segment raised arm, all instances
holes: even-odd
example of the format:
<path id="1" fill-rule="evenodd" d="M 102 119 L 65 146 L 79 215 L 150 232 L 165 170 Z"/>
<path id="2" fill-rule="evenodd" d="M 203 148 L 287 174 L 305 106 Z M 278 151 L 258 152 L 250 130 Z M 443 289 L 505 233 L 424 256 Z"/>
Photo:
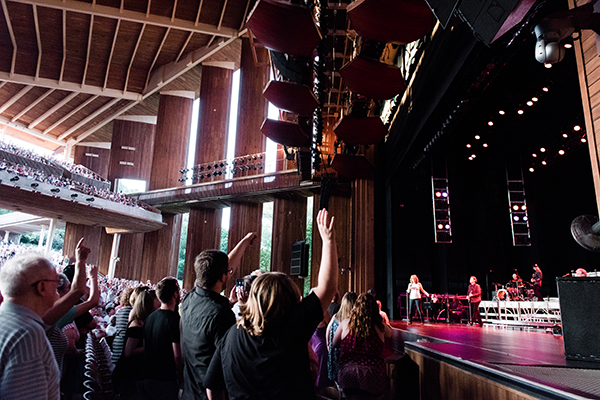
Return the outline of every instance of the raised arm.
<path id="1" fill-rule="evenodd" d="M 253 244 L 255 239 L 257 238 L 257 234 L 254 232 L 249 232 L 228 254 L 229 263 L 229 267 L 234 273 L 239 265 L 240 265 L 241 259 L 246 249 L 249 245 Z"/>
<path id="2" fill-rule="evenodd" d="M 90 281 L 91 287 L 90 294 L 87 300 L 77 305 L 76 316 L 79 316 L 86 312 L 95 307 L 99 304 L 100 293 L 98 279 L 98 267 L 94 265 L 91 265 L 88 270 L 88 274 Z"/>
<path id="3" fill-rule="evenodd" d="M 45 324 L 49 325 L 53 325 L 75 305 L 83 295 L 86 283 L 85 263 L 91 250 L 83 245 L 84 238 L 81 238 L 76 247 L 76 258 L 73 281 L 69 292 L 58 300 L 55 303 L 51 309 L 47 311 L 43 318 Z"/>
<path id="4" fill-rule="evenodd" d="M 322 253 L 317 286 L 314 291 L 321 303 L 324 312 L 325 312 L 337 289 L 338 280 L 337 265 L 338 256 L 337 255 L 337 247 L 335 241 L 334 217 L 329 218 L 328 210 L 323 209 L 318 212 L 317 219 L 318 228 L 322 241 Z"/>

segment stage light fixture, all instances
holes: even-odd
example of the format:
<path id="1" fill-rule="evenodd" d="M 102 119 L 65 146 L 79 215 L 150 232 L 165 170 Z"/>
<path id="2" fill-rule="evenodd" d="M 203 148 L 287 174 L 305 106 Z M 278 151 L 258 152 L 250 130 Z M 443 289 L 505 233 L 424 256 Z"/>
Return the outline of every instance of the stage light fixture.
<path id="1" fill-rule="evenodd" d="M 580 131 L 581 129 L 582 128 L 578 125 L 575 125 L 573 129 L 575 131 Z"/>
<path id="2" fill-rule="evenodd" d="M 539 100 L 538 97 L 532 97 L 532 99 L 530 99 L 534 102 L 537 102 Z"/>
<path id="3" fill-rule="evenodd" d="M 441 198 L 441 192 L 437 191 L 435 194 L 435 196 L 439 198 L 440 196 Z"/>
<path id="4" fill-rule="evenodd" d="M 547 165 L 547 163 L 545 160 L 540 163 L 543 165 Z"/>
<path id="5" fill-rule="evenodd" d="M 499 110 L 499 114 L 501 115 L 505 115 L 505 111 L 501 110 Z"/>
<path id="6" fill-rule="evenodd" d="M 471 145 L 469 144 L 466 145 L 467 148 L 471 148 Z"/>
<path id="7" fill-rule="evenodd" d="M 548 87 L 544 87 L 543 86 L 542 91 L 547 92 L 549 92 L 549 88 Z"/>
<path id="8" fill-rule="evenodd" d="M 570 43 L 565 43 L 564 46 L 564 48 L 569 49 L 570 49 L 574 46 Z"/>
<path id="9" fill-rule="evenodd" d="M 540 147 L 540 152 L 545 152 L 546 150 L 543 146 L 541 149 Z"/>
<path id="10" fill-rule="evenodd" d="M 536 155 L 538 154 L 534 153 L 533 152 L 532 157 L 536 158 L 538 156 Z"/>
<path id="11" fill-rule="evenodd" d="M 544 67 L 548 69 L 552 68 L 552 64 L 550 63 L 546 63 L 545 62 Z"/>
<path id="12" fill-rule="evenodd" d="M 55 193 L 59 193 L 60 191 L 60 189 L 56 188 L 54 188 L 50 190 L 51 192 Z"/>
<path id="13" fill-rule="evenodd" d="M 483 146 L 485 148 L 489 147 L 488 146 L 488 144 L 487 143 L 483 143 L 482 147 Z"/>
<path id="14" fill-rule="evenodd" d="M 527 104 L 529 106 L 533 106 L 533 102 L 531 101 L 527 101 L 526 105 Z"/>
<path id="15" fill-rule="evenodd" d="M 442 197 L 447 198 L 448 197 L 448 193 L 446 192 L 442 192 Z"/>
<path id="16" fill-rule="evenodd" d="M 440 231 L 441 230 L 444 228 L 443 224 L 438 224 L 437 227 Z"/>
<path id="17" fill-rule="evenodd" d="M 521 210 L 525 211 L 527 209 L 526 205 L 522 205 L 521 208 Z"/>
<path id="18" fill-rule="evenodd" d="M 588 141 L 584 138 L 582 138 L 580 139 L 582 143 L 586 143 Z"/>
<path id="19" fill-rule="evenodd" d="M 480 138 L 480 135 L 475 135 L 474 139 L 475 138 L 477 140 L 481 139 Z"/>
<path id="20" fill-rule="evenodd" d="M 449 230 L 450 229 L 450 225 L 448 224 L 446 224 L 445 227 L 446 230 Z"/>
<path id="21" fill-rule="evenodd" d="M 560 155 L 564 155 L 565 153 L 565 151 L 561 149 L 561 150 L 558 151 L 559 156 Z"/>
<path id="22" fill-rule="evenodd" d="M 563 138 L 568 138 L 568 135 L 565 133 L 563 133 L 562 137 L 563 135 Z"/>
<path id="23" fill-rule="evenodd" d="M 534 168 L 532 166 L 530 169 L 529 167 L 529 172 L 534 172 Z"/>
<path id="24" fill-rule="evenodd" d="M 516 216 L 513 216 L 514 221 L 519 221 L 519 217 L 515 215 Z"/>
<path id="25" fill-rule="evenodd" d="M 514 206 L 513 204 L 513 210 L 517 211 L 519 208 L 519 206 L 515 204 Z"/>
<path id="26" fill-rule="evenodd" d="M 473 157 L 470 157 L 467 159 L 472 160 L 473 160 Z"/>
<path id="27" fill-rule="evenodd" d="M 516 112 L 520 115 L 521 115 L 525 112 L 523 110 L 519 110 Z"/>
<path id="28" fill-rule="evenodd" d="M 473 159 L 477 157 L 475 156 L 477 155 L 473 154 L 471 156 Z"/>
<path id="29" fill-rule="evenodd" d="M 494 125 L 493 121 L 489 121 L 488 124 L 488 126 L 493 126 Z"/>

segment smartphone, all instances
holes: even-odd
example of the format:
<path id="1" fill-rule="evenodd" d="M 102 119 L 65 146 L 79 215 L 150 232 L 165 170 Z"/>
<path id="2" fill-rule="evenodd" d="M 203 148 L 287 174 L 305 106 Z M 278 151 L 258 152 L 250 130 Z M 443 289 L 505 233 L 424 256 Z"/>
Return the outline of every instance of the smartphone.
<path id="1" fill-rule="evenodd" d="M 243 287 L 244 285 L 244 279 L 236 279 L 236 287 Z"/>

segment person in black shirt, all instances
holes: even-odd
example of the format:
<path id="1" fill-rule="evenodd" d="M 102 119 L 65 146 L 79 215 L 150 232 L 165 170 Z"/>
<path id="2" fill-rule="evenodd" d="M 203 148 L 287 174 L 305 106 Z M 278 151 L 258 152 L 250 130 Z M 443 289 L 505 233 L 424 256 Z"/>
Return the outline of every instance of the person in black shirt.
<path id="1" fill-rule="evenodd" d="M 469 300 L 470 310 L 470 319 L 469 324 L 478 323 L 481 328 L 483 325 L 482 319 L 479 310 L 479 305 L 481 301 L 482 297 L 481 298 L 482 291 L 480 286 L 477 282 L 477 278 L 474 276 L 470 276 L 470 285 L 468 286 L 468 290 L 467 299 Z"/>
<path id="2" fill-rule="evenodd" d="M 541 301 L 543 300 L 542 293 L 542 281 L 543 275 L 541 270 L 538 265 L 539 264 L 534 264 L 533 267 L 534 273 L 532 279 L 534 295 L 537 299 L 537 301 Z"/>
<path id="3" fill-rule="evenodd" d="M 232 326 L 214 354 L 204 381 L 209 399 L 225 399 L 227 394 L 230 400 L 251 399 L 274 400 L 308 400 L 315 399 L 314 383 L 310 371 L 308 343 L 337 289 L 337 251 L 333 226 L 333 218 L 329 221 L 327 210 L 321 210 L 316 218 L 323 243 L 322 256 L 317 286 L 312 293 L 300 301 L 300 293 L 298 288 L 287 275 L 280 273 L 267 273 L 255 279 L 247 303 L 241 307 L 241 317 L 236 326 Z"/>
<path id="4" fill-rule="evenodd" d="M 181 312 L 181 345 L 184 358 L 184 377 L 183 400 L 207 399 L 204 383 L 205 375 L 216 347 L 236 320 L 228 299 L 220 294 L 225 288 L 229 275 L 233 274 L 238 266 L 246 249 L 257 237 L 256 233 L 252 232 L 246 235 L 228 255 L 218 250 L 207 250 L 202 252 L 196 257 L 194 265 L 197 277 L 194 289 L 187 294 L 182 303 Z"/>
<path id="5" fill-rule="evenodd" d="M 143 399 L 178 400 L 179 386 L 178 380 L 182 375 L 182 368 L 183 364 L 180 344 L 179 315 L 176 311 L 180 301 L 179 284 L 175 278 L 169 277 L 160 281 L 156 287 L 156 294 L 161 304 L 160 308 L 156 310 L 146 318 L 144 329 L 144 349 L 146 358 L 145 373 L 145 379 L 138 384 L 140 397 Z"/>

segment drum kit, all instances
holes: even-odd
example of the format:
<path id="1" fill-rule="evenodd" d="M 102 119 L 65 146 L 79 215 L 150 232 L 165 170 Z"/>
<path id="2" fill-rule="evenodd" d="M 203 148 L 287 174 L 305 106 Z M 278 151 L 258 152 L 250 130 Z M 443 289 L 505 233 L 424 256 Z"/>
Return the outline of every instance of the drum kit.
<path id="1" fill-rule="evenodd" d="M 492 283 L 496 288 L 495 294 L 493 300 L 496 301 L 532 301 L 534 297 L 534 292 L 532 284 L 521 279 L 512 280 L 505 285 L 502 285 L 498 283 Z"/>

